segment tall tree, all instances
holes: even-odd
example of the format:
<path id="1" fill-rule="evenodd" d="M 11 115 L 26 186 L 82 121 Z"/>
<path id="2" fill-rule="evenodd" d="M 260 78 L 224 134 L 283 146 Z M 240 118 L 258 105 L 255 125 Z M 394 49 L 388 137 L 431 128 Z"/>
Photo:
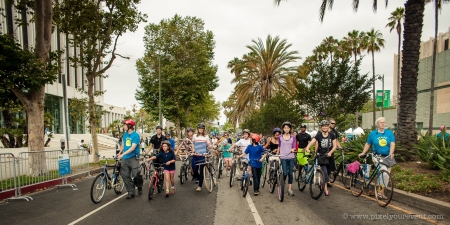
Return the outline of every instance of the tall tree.
<path id="1" fill-rule="evenodd" d="M 431 77 L 430 98 L 429 120 L 429 124 L 428 129 L 429 134 L 432 134 L 433 129 L 434 113 L 434 100 L 435 80 L 436 59 L 437 48 L 437 44 L 438 24 L 438 14 L 440 9 L 441 9 L 443 1 L 447 2 L 450 0 L 434 0 L 435 18 L 435 24 L 434 37 L 433 48 L 432 69 Z M 426 2 L 430 2 L 432 0 L 426 0 Z"/>
<path id="2" fill-rule="evenodd" d="M 215 43 L 212 32 L 204 29 L 204 22 L 200 18 L 194 17 L 182 17 L 176 14 L 173 18 L 161 20 L 159 24 L 152 23 L 146 26 L 144 40 L 145 52 L 143 57 L 136 61 L 136 66 L 139 76 L 140 85 L 136 93 L 136 98 L 144 108 L 156 116 L 160 113 L 157 107 L 159 100 L 159 81 L 161 81 L 161 90 L 162 100 L 161 105 L 163 114 L 165 118 L 175 123 L 178 135 L 183 124 L 187 124 L 194 107 L 201 104 L 210 98 L 209 91 L 213 91 L 218 85 L 217 66 L 213 64 Z M 159 80 L 159 72 L 161 75 L 161 80 Z M 159 60 L 161 63 L 159 71 Z"/>
<path id="3" fill-rule="evenodd" d="M 386 27 L 390 27 L 390 33 L 395 28 L 397 32 L 398 36 L 398 43 L 397 64 L 397 93 L 397 97 L 396 95 L 397 103 L 397 121 L 399 121 L 399 110 L 400 106 L 399 102 L 400 90 L 400 73 L 401 67 L 400 69 L 401 51 L 401 44 L 402 24 L 403 22 L 405 17 L 404 8 L 402 7 L 398 7 L 395 11 L 391 13 L 391 17 L 388 18 L 389 22 L 386 26 Z M 398 128 L 398 122 L 397 124 L 397 130 Z"/>
<path id="4" fill-rule="evenodd" d="M 83 93 L 88 95 L 89 126 L 93 144 L 95 162 L 99 161 L 98 154 L 97 123 L 97 113 L 95 98 L 97 96 L 103 95 L 104 91 L 95 89 L 96 79 L 106 78 L 105 73 L 111 66 L 118 55 L 116 52 L 116 47 L 120 36 L 129 31 L 133 32 L 137 30 L 139 23 L 145 21 L 146 15 L 139 12 L 136 5 L 140 3 L 140 0 L 64 0 L 56 3 L 55 12 L 55 21 L 60 31 L 64 32 L 71 45 L 79 48 L 80 54 L 70 57 L 70 61 L 75 68 L 80 66 L 86 70 L 86 74 L 88 90 L 78 89 Z"/>
<path id="5" fill-rule="evenodd" d="M 372 75 L 373 85 L 372 89 L 373 107 L 373 125 L 375 128 L 376 107 L 375 85 L 375 66 L 374 53 L 380 51 L 383 46 L 384 49 L 384 45 L 385 41 L 381 32 L 378 30 L 375 31 L 373 27 L 369 32 L 366 33 L 365 38 L 365 46 L 367 50 L 368 53 L 372 53 L 372 69 L 373 73 Z M 383 98 L 382 104 L 384 104 L 384 100 Z"/>

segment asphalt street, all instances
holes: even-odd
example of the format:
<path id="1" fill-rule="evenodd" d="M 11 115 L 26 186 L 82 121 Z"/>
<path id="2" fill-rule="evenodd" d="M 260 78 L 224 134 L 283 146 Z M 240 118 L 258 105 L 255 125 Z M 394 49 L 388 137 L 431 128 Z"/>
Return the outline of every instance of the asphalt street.
<path id="1" fill-rule="evenodd" d="M 242 193 L 238 187 L 237 182 L 230 188 L 226 175 L 212 193 L 208 193 L 205 187 L 201 192 L 195 192 L 196 184 L 189 181 L 182 185 L 176 180 L 176 193 L 167 199 L 163 193 L 157 194 L 149 201 L 147 197 L 148 189 L 147 180 L 144 186 L 144 192 L 142 196 L 138 196 L 127 201 L 125 191 L 120 195 L 116 195 L 113 190 L 107 190 L 102 202 L 98 204 L 92 203 L 90 199 L 90 189 L 94 176 L 75 182 L 79 190 L 68 188 L 52 189 L 40 191 L 32 195 L 35 200 L 28 202 L 19 200 L 0 204 L 0 224 L 145 224 L 215 224 L 219 225 L 238 224 L 381 224 L 450 224 L 450 218 L 439 219 L 424 210 L 411 208 L 394 201 L 387 207 L 379 207 L 373 198 L 363 195 L 357 198 L 352 196 L 350 192 L 337 183 L 330 190 L 330 197 L 322 197 L 318 200 L 313 200 L 310 196 L 308 186 L 303 192 L 299 192 L 295 183 L 293 188 L 295 196 L 285 196 L 283 203 L 278 200 L 276 193 L 269 193 L 267 185 L 260 189 L 261 193 L 258 197 L 253 195 L 252 186 L 246 198 L 242 198 Z"/>

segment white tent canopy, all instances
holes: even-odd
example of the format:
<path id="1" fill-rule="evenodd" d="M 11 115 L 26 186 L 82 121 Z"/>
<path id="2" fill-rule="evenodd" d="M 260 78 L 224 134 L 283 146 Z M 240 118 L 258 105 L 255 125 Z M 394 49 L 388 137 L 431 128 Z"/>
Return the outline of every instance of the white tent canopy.
<path id="1" fill-rule="evenodd" d="M 351 128 L 350 128 L 344 132 L 346 133 L 344 134 L 352 134 L 353 133 L 353 129 Z"/>
<path id="2" fill-rule="evenodd" d="M 364 134 L 364 130 L 360 127 L 356 128 L 353 132 L 353 135 L 359 135 Z"/>
<path id="3" fill-rule="evenodd" d="M 318 132 L 314 130 L 310 132 L 309 133 L 311 137 L 315 137 L 317 133 Z"/>

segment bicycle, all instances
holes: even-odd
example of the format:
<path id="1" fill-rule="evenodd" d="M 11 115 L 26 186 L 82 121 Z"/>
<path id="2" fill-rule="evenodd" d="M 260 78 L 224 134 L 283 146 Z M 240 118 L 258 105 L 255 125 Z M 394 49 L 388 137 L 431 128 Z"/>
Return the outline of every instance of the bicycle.
<path id="1" fill-rule="evenodd" d="M 232 151 L 233 156 L 232 159 L 232 164 L 230 172 L 230 179 L 229 183 L 230 187 L 232 187 L 235 179 L 236 177 L 236 171 L 238 163 L 238 160 L 236 156 L 240 155 L 240 152 L 236 151 Z"/>
<path id="2" fill-rule="evenodd" d="M 200 171 L 201 165 L 204 165 L 203 169 L 204 183 L 204 184 L 209 192 L 210 194 L 213 190 L 213 187 L 217 185 L 217 181 L 215 175 L 215 170 L 213 164 L 214 159 L 213 158 L 211 154 L 213 152 L 211 151 L 208 153 L 202 155 L 205 157 L 205 160 L 198 163 L 197 164 L 199 167 L 199 171 L 197 172 L 201 173 L 203 171 Z"/>
<path id="3" fill-rule="evenodd" d="M 124 188 L 124 182 L 120 173 L 120 162 L 117 157 L 118 156 L 111 158 L 115 160 L 115 165 L 108 165 L 108 159 L 103 156 L 106 161 L 102 172 L 96 176 L 91 186 L 90 195 L 92 201 L 96 204 L 100 202 L 104 196 L 106 189 L 111 189 L 112 187 L 117 195 L 121 194 Z M 112 172 L 110 173 L 106 170 L 109 168 L 113 168 Z"/>
<path id="4" fill-rule="evenodd" d="M 320 198 L 322 195 L 324 191 L 325 179 L 324 173 L 321 169 L 319 164 L 318 166 L 318 161 L 319 153 L 315 153 L 315 157 L 312 165 L 310 167 L 309 163 L 301 167 L 300 166 L 300 170 L 298 180 L 298 185 L 299 191 L 303 192 L 307 184 L 311 185 L 310 186 L 310 194 L 312 198 L 316 200 Z M 312 156 L 310 155 L 306 155 L 304 156 L 309 158 Z M 318 188 L 318 193 L 315 192 L 315 188 Z"/>
<path id="5" fill-rule="evenodd" d="M 337 177 L 340 177 L 341 182 L 343 183 L 345 188 L 349 189 L 350 187 L 348 184 L 348 180 L 350 179 L 347 168 L 349 162 L 345 159 L 344 149 L 342 148 L 340 148 L 336 149 L 341 151 L 341 154 L 336 157 L 335 159 L 335 163 L 342 157 L 341 161 L 337 167 L 336 166 L 336 171 L 330 173 L 330 183 L 334 183 Z M 351 147 L 347 147 L 346 150 L 352 149 Z"/>
<path id="6" fill-rule="evenodd" d="M 273 162 L 271 166 L 270 165 L 269 180 L 269 190 L 272 194 L 273 193 L 275 188 L 275 184 L 277 186 L 278 196 L 278 197 L 281 203 L 284 199 L 284 195 L 285 183 L 283 172 L 279 160 L 273 160 Z M 269 156 L 276 157 L 281 157 L 281 155 L 276 155 L 269 153 L 268 152 Z"/>
<path id="7" fill-rule="evenodd" d="M 164 189 L 163 184 L 164 186 L 164 165 L 151 162 L 150 163 L 153 167 L 153 169 L 151 179 L 149 183 L 149 188 L 148 199 L 151 200 L 152 200 L 155 188 L 156 190 L 157 188 L 158 193 L 161 193 Z"/>
<path id="8" fill-rule="evenodd" d="M 187 154 L 183 154 L 185 155 L 179 155 L 180 158 L 182 163 L 180 170 L 180 174 L 179 176 L 181 185 L 182 183 L 183 185 L 185 181 L 189 179 L 188 178 L 189 174 L 191 174 L 191 169 L 189 157 L 191 155 Z"/>
<path id="9" fill-rule="evenodd" d="M 219 157 L 217 161 L 217 169 L 218 167 L 217 179 L 220 179 L 220 177 L 222 174 L 222 172 L 225 167 L 225 163 L 224 158 L 222 152 L 224 151 L 220 150 L 217 150 L 217 152 L 219 155 Z"/>
<path id="10" fill-rule="evenodd" d="M 378 203 L 382 207 L 387 206 L 390 202 L 392 198 L 394 191 L 394 186 L 392 178 L 389 172 L 385 170 L 381 170 L 381 164 L 383 160 L 391 156 L 384 157 L 380 155 L 371 153 L 360 157 L 364 159 L 364 164 L 360 164 L 358 169 L 351 177 L 349 186 L 353 195 L 356 197 L 360 196 L 365 189 L 370 190 L 372 182 L 377 177 L 374 189 L 375 193 L 375 197 Z M 369 176 L 370 168 L 371 164 L 367 164 L 367 156 L 370 155 L 378 161 L 378 162 L 375 168 Z"/>
<path id="11" fill-rule="evenodd" d="M 261 170 L 262 177 L 261 184 L 261 188 L 264 188 L 267 178 L 268 171 L 269 171 L 268 167 L 269 163 L 269 157 L 265 157 L 264 161 L 262 163 L 262 172 Z M 270 151 L 266 149 L 265 154 L 268 154 Z"/>
<path id="12" fill-rule="evenodd" d="M 139 169 L 141 176 L 142 174 L 143 179 L 146 180 L 150 178 L 150 164 L 148 163 L 146 163 L 145 159 L 149 157 L 146 155 L 145 154 L 143 162 L 140 165 L 140 171 Z"/>
<path id="13" fill-rule="evenodd" d="M 248 170 L 248 164 L 245 160 L 243 163 L 243 174 L 241 178 L 241 189 L 243 192 L 243 197 L 246 197 L 247 191 L 248 193 L 248 188 L 251 183 L 251 176 Z"/>

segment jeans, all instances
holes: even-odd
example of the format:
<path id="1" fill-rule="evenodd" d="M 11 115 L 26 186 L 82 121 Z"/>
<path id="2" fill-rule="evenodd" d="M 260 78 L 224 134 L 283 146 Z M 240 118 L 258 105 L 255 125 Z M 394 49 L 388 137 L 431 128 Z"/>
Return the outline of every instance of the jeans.
<path id="1" fill-rule="evenodd" d="M 254 190 L 255 192 L 259 191 L 260 182 L 261 172 L 262 168 L 258 168 L 252 167 L 252 171 L 253 179 Z"/>
<path id="2" fill-rule="evenodd" d="M 195 177 L 198 179 L 198 187 L 202 187 L 204 178 L 203 173 L 203 171 L 204 165 L 198 165 L 196 164 L 204 162 L 204 157 L 198 157 L 194 156 L 192 160 L 193 164 L 194 176 Z"/>
<path id="3" fill-rule="evenodd" d="M 292 184 L 293 180 L 293 172 L 294 160 L 293 158 L 291 159 L 281 159 L 282 168 L 284 177 L 285 180 L 286 178 L 287 176 L 288 178 L 288 184 Z"/>
<path id="4" fill-rule="evenodd" d="M 324 165 L 320 165 L 322 172 L 323 170 L 324 175 L 324 179 L 327 184 L 329 181 L 329 172 L 330 174 L 329 167 L 329 163 L 328 165 L 322 164 Z"/>
<path id="5" fill-rule="evenodd" d="M 121 168 L 120 172 L 124 182 L 125 187 L 129 195 L 134 195 L 135 193 L 135 185 L 132 179 L 132 177 L 134 178 L 139 172 L 139 164 L 138 160 L 134 157 L 127 159 L 122 159 L 121 164 Z M 139 187 L 137 188 L 142 188 L 142 183 Z"/>

